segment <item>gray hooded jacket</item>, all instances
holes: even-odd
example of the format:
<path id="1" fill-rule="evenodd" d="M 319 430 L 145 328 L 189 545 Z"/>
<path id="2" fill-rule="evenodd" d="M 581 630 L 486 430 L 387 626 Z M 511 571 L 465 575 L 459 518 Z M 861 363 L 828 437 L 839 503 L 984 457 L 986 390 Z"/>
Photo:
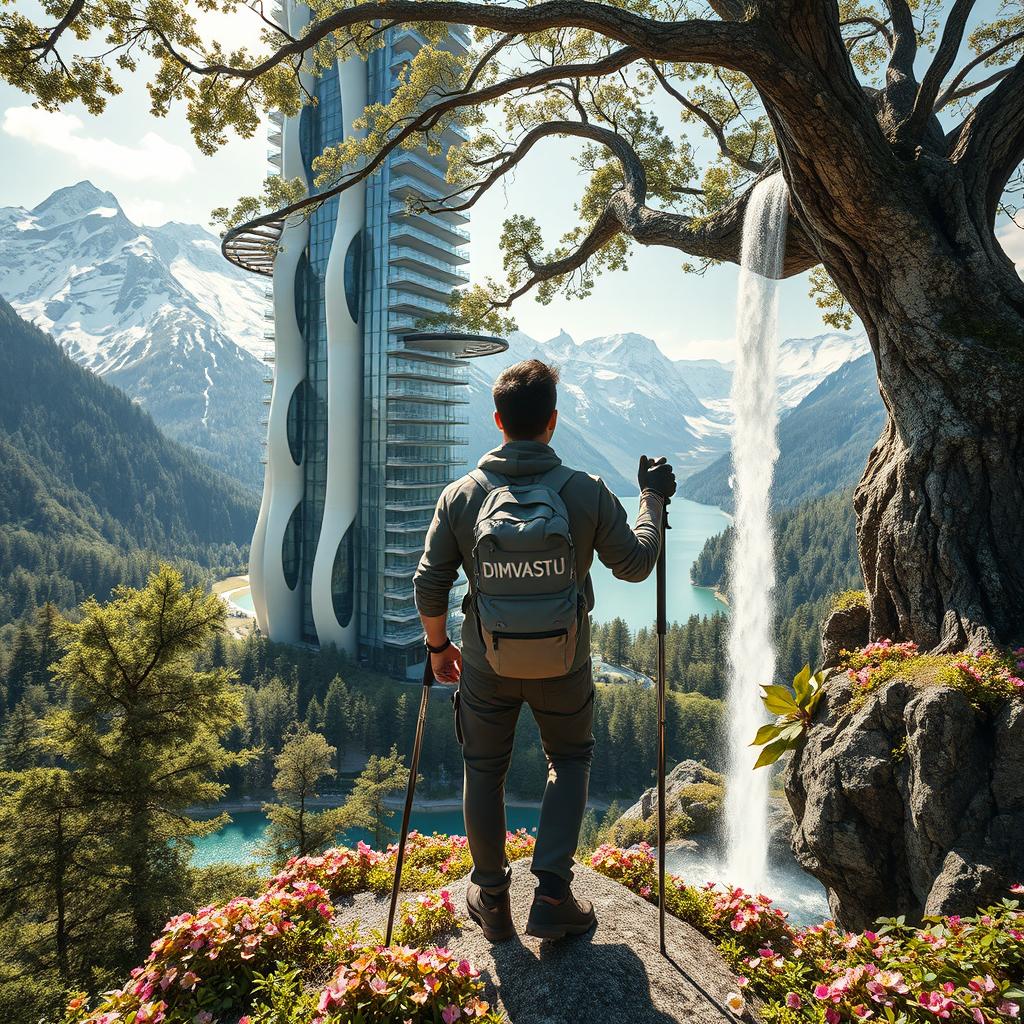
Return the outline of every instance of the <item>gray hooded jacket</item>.
<path id="1" fill-rule="evenodd" d="M 632 582 L 643 581 L 653 569 L 659 555 L 663 506 L 660 495 L 644 490 L 635 526 L 630 528 L 624 508 L 601 478 L 577 471 L 560 492 L 569 514 L 577 562 L 577 578 L 583 581 L 588 611 L 594 610 L 593 588 L 589 573 L 595 553 L 617 578 Z M 417 609 L 426 616 L 439 616 L 447 613 L 449 593 L 462 567 L 472 587 L 471 567 L 477 514 L 487 494 L 468 474 L 448 485 L 439 498 L 414 580 Z M 551 447 L 536 441 L 512 441 L 483 455 L 478 467 L 509 477 L 535 476 L 562 464 Z M 462 653 L 466 662 L 482 671 L 489 671 L 470 593 L 463 603 Z M 574 671 L 590 657 L 589 615 L 585 617 L 579 636 Z"/>

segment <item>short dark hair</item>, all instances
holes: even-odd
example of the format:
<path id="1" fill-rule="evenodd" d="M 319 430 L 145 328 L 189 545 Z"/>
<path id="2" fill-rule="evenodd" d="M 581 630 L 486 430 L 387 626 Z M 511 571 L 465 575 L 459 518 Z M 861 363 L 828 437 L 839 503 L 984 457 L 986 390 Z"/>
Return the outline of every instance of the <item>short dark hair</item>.
<path id="1" fill-rule="evenodd" d="M 501 372 L 493 386 L 492 391 L 495 407 L 500 416 L 505 433 L 511 438 L 520 440 L 536 438 L 544 432 L 556 407 L 557 385 L 559 378 L 558 369 L 537 359 L 529 359 L 510 366 Z"/>

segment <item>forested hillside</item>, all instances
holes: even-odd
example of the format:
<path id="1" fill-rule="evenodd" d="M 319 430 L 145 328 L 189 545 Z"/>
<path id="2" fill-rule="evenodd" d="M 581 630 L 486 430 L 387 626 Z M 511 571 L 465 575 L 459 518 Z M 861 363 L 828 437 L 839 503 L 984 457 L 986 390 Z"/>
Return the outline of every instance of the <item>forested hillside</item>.
<path id="1" fill-rule="evenodd" d="M 190 580 L 242 568 L 257 509 L 255 498 L 240 485 L 205 466 L 196 454 L 165 437 L 147 414 L 117 389 L 75 364 L 49 337 L 21 319 L 7 302 L 0 298 L 0 625 L 47 601 L 69 609 L 90 593 L 104 598 L 117 583 L 141 584 L 160 557 L 176 561 Z"/>
<path id="2" fill-rule="evenodd" d="M 862 474 L 868 454 L 884 426 L 885 410 L 878 393 L 873 356 L 869 353 L 844 365 L 826 378 L 794 408 L 781 417 L 778 432 L 779 458 L 775 470 L 772 498 L 775 508 L 784 508 L 855 484 Z M 731 510 L 733 499 L 729 481 L 732 471 L 730 455 L 726 454 L 681 483 L 680 492 L 685 498 Z"/>
<path id="3" fill-rule="evenodd" d="M 851 488 L 802 503 L 777 515 L 775 532 L 776 568 L 775 602 L 780 673 L 792 675 L 805 663 L 815 663 L 819 653 L 818 636 L 821 621 L 831 596 L 849 589 L 860 589 L 863 585 L 859 564 Z M 732 537 L 731 528 L 708 540 L 694 563 L 692 577 L 695 583 L 727 590 L 726 571 Z"/>

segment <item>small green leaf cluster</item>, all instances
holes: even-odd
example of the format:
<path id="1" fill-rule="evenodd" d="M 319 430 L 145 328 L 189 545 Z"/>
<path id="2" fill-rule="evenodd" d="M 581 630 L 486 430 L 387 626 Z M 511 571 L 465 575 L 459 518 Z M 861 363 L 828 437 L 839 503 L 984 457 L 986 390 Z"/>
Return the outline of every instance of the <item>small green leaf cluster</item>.
<path id="1" fill-rule="evenodd" d="M 762 688 L 762 700 L 767 710 L 778 716 L 776 722 L 764 725 L 758 731 L 751 745 L 763 747 L 754 767 L 764 767 L 775 763 L 783 753 L 793 749 L 800 743 L 813 718 L 814 713 L 823 693 L 824 672 L 820 671 L 812 675 L 809 666 L 805 665 L 794 678 L 792 689 L 776 684 L 769 685 Z"/>

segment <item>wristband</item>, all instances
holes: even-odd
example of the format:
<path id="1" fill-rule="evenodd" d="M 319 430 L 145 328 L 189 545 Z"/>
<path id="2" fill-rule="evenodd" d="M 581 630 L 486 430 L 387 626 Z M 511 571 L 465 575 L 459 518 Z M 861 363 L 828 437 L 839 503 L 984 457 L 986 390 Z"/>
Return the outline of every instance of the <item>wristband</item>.
<path id="1" fill-rule="evenodd" d="M 446 636 L 444 643 L 438 646 L 432 646 L 426 638 L 424 638 L 424 643 L 427 650 L 430 654 L 440 654 L 453 644 L 450 637 Z"/>

